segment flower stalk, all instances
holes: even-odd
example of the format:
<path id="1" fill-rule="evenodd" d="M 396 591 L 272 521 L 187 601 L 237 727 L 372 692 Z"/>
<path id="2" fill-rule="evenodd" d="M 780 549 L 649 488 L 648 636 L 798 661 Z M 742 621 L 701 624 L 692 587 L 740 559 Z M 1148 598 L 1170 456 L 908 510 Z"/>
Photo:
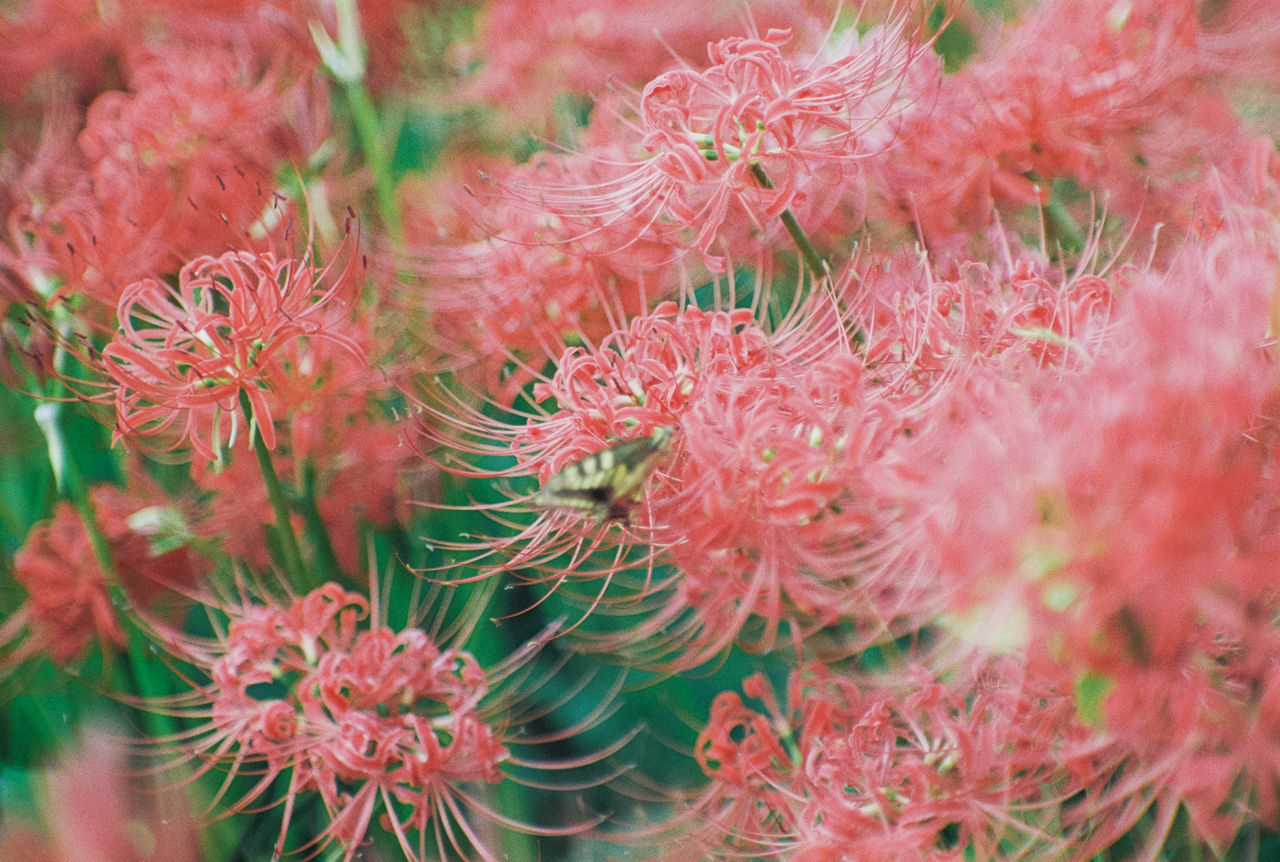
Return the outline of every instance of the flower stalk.
<path id="1" fill-rule="evenodd" d="M 252 407 L 247 393 L 243 389 L 238 394 L 240 406 L 251 432 L 252 443 L 275 519 L 275 529 L 284 567 L 292 583 L 304 589 L 318 587 L 322 581 L 312 576 L 304 564 L 299 544 L 292 524 L 287 496 L 272 461 L 270 452 L 260 432 L 255 428 Z"/>
<path id="2" fill-rule="evenodd" d="M 795 244 L 803 261 L 815 278 L 820 280 L 830 278 L 831 270 L 829 263 L 817 250 L 811 240 L 790 209 L 784 209 L 779 215 L 780 221 Z M 750 165 L 751 176 L 764 189 L 771 190 L 775 188 L 767 173 L 758 161 Z"/>

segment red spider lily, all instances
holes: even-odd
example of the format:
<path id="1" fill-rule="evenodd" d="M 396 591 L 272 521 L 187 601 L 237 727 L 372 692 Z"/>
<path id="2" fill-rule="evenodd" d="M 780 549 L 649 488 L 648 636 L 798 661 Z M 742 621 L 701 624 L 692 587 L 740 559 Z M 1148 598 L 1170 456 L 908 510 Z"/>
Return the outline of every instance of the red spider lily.
<path id="1" fill-rule="evenodd" d="M 638 3 L 625 0 L 603 3 L 593 0 L 558 0 L 531 5 L 525 0 L 501 0 L 484 6 L 476 30 L 484 61 L 471 85 L 476 95 L 503 107 L 505 116 L 538 128 L 552 129 L 556 118 L 555 101 L 567 93 L 598 96 L 603 81 L 640 86 L 672 65 L 674 55 L 694 62 L 704 54 L 707 42 L 739 29 L 746 15 L 755 29 L 786 27 L 802 32 L 805 45 L 818 44 L 830 25 L 830 11 L 820 4 L 782 0 L 753 0 L 738 7 L 670 2 Z M 516 41 L 509 35 L 518 31 L 529 36 Z"/>
<path id="2" fill-rule="evenodd" d="M 95 557 L 91 543 L 78 512 L 70 503 L 62 502 L 55 510 L 53 519 L 34 528 L 14 560 L 14 578 L 29 591 L 30 598 L 23 613 L 17 614 L 5 624 L 12 638 L 17 634 L 13 626 L 26 622 L 35 638 L 22 652 L 46 649 L 56 661 L 67 662 L 81 655 L 95 635 L 105 646 L 122 647 L 126 642 L 108 591 L 107 579 Z"/>
<path id="3" fill-rule="evenodd" d="M 1095 737 L 1075 716 L 1073 699 L 1019 676 L 1012 662 L 998 664 L 964 684 L 937 682 L 921 670 L 899 675 L 905 690 L 864 685 L 816 665 L 792 674 L 786 705 L 780 704 L 762 675 L 744 681 L 743 692 L 764 702 L 764 711 L 749 708 L 735 692 L 722 692 L 713 703 L 710 719 L 697 744 L 697 758 L 712 782 L 674 822 L 673 858 L 785 858 L 814 862 L 844 859 L 1041 859 L 1067 850 L 1085 855 L 1115 839 L 1145 807 L 1145 796 L 1132 797 L 1108 788 L 1107 782 L 1123 773 L 1123 750 Z"/>
<path id="4" fill-rule="evenodd" d="M 538 641 L 494 668 L 482 669 L 468 652 L 437 645 L 427 633 L 415 627 L 396 632 L 384 625 L 363 623 L 370 610 L 367 599 L 331 583 L 287 603 L 227 605 L 227 628 L 209 642 L 176 633 L 157 632 L 175 655 L 199 668 L 209 680 L 166 702 L 148 702 L 149 708 L 169 710 L 198 722 L 190 731 L 160 742 L 199 764 L 197 774 L 223 768 L 228 774 L 215 803 L 228 793 L 234 776 L 257 776 L 257 782 L 229 807 L 232 814 L 255 806 L 281 777 L 287 778 L 281 829 L 276 851 L 281 854 L 294 812 L 307 794 L 317 794 L 330 820 L 322 835 L 300 849 L 316 852 L 335 839 L 346 848 L 343 859 L 354 859 L 376 815 L 411 861 L 454 855 L 490 860 L 499 858 L 474 820 L 476 815 L 530 834 L 565 835 L 590 827 L 590 822 L 558 827 L 532 826 L 505 817 L 485 804 L 485 787 L 503 780 L 506 765 L 557 767 L 523 762 L 511 749 L 517 742 L 499 716 L 493 688 L 519 672 L 541 645 Z M 521 735 L 518 744 L 537 744 L 537 735 Z"/>
<path id="5" fill-rule="evenodd" d="M 986 632 L 1025 650 L 1038 671 L 1094 690 L 1090 705 L 1098 721 L 1163 773 L 1168 818 L 1181 800 L 1198 835 L 1208 840 L 1229 840 L 1244 813 L 1275 823 L 1280 811 L 1275 792 L 1280 744 L 1271 724 L 1276 708 L 1276 539 L 1277 495 L 1276 363 L 1267 328 L 1278 264 L 1273 238 L 1249 231 L 1183 247 L 1169 271 L 1135 276 L 1128 294 L 1113 306 L 1111 327 L 1126 337 L 1107 341 L 1055 388 L 1030 390 L 996 384 L 937 428 L 938 438 L 919 451 L 929 482 L 929 526 L 947 578 L 959 589 L 956 606 L 983 601 L 1000 608 L 1005 624 Z"/>
<path id="6" fill-rule="evenodd" d="M 364 545 L 358 534 L 368 526 L 388 527 L 396 520 L 407 522 L 404 494 L 407 464 L 415 454 L 400 443 L 403 434 L 384 408 L 388 379 L 339 341 L 308 339 L 292 348 L 270 395 L 278 420 L 277 448 L 272 455 L 273 468 L 283 483 L 312 497 L 342 572 L 361 572 L 358 556 Z M 247 440 L 232 446 L 224 463 L 198 462 L 192 466 L 192 479 L 210 495 L 200 530 L 220 537 L 223 551 L 257 569 L 270 568 L 270 556 L 262 538 L 264 526 L 273 525 L 276 517 Z M 342 334 L 374 351 L 378 349 L 368 329 L 368 317 L 343 323 Z M 305 531 L 300 517 L 296 532 Z"/>
<path id="7" fill-rule="evenodd" d="M 784 56 L 780 47 L 788 38 L 786 31 L 772 31 L 764 38 L 729 38 L 707 46 L 711 65 L 705 70 L 682 69 L 662 74 L 646 85 L 639 104 L 641 143 L 648 154 L 619 177 L 593 187 L 545 186 L 531 195 L 556 212 L 581 213 L 637 226 L 662 222 L 695 232 L 694 243 L 712 269 L 723 270 L 724 260 L 711 251 L 732 210 L 758 230 L 797 202 L 845 180 L 844 172 L 852 164 L 884 149 L 892 135 L 879 130 L 918 96 L 899 89 L 913 64 L 929 54 L 927 43 L 898 20 L 855 40 L 844 56 L 824 63 L 821 56 L 798 61 Z"/>
<path id="8" fill-rule="evenodd" d="M 1113 299 L 1126 291 L 1135 270 L 1129 266 L 1114 272 L 1094 261 L 1096 250 L 1088 248 L 1071 266 L 1056 272 L 1044 262 L 1042 253 L 1022 249 L 1016 257 L 1007 236 L 999 235 L 996 241 L 1003 244 L 1005 260 L 997 266 L 970 261 L 954 263 L 955 275 L 946 279 L 939 277 L 928 263 L 915 254 L 887 259 L 863 278 L 852 312 L 866 341 L 866 360 L 879 383 L 891 392 L 943 393 L 953 375 L 963 378 L 966 367 L 987 370 L 1004 379 L 1030 382 L 1046 370 L 1051 380 L 1084 362 L 1107 336 Z"/>
<path id="9" fill-rule="evenodd" d="M 137 610 L 151 610 L 161 598 L 188 593 L 208 566 L 182 544 L 184 530 L 176 521 L 182 517 L 158 492 L 136 481 L 129 492 L 113 486 L 96 486 L 89 495 L 110 556 L 111 573 L 105 573 L 79 511 L 69 502 L 58 503 L 51 519 L 35 526 L 14 559 L 14 579 L 27 590 L 28 600 L 0 629 L 0 643 L 16 642 L 10 663 L 46 650 L 55 661 L 66 664 L 78 658 L 95 638 L 105 647 L 123 647 L 127 641 L 109 585 L 118 583 Z M 163 535 L 165 521 L 174 522 L 171 536 Z"/>
<path id="10" fill-rule="evenodd" d="M 1258 55 L 1275 51 L 1276 35 L 1256 22 L 1274 15 L 1274 9 L 1234 10 L 1231 15 L 1205 16 L 1196 2 L 1141 0 L 1118 7 L 1104 1 L 1082 5 L 1048 4 L 1029 6 L 1020 21 L 993 37 L 983 59 L 942 80 L 933 109 L 905 118 L 898 149 L 875 165 L 869 187 L 889 198 L 886 217 L 915 224 L 935 251 L 965 257 L 974 232 L 986 229 L 996 208 L 1005 213 L 1024 207 L 1033 215 L 1047 202 L 1056 180 L 1066 179 L 1105 198 L 1111 212 L 1139 220 L 1144 230 L 1161 222 L 1187 226 L 1212 165 L 1230 171 L 1230 160 L 1248 140 L 1247 130 L 1232 105 L 1234 97 L 1221 73 L 1228 67 L 1237 81 L 1267 67 Z M 1231 60 L 1218 50 L 1228 45 L 1250 46 Z"/>
<path id="11" fill-rule="evenodd" d="M 239 396 L 247 396 L 257 430 L 268 447 L 274 447 L 276 438 L 273 421 L 274 391 L 295 386 L 293 378 L 305 367 L 298 357 L 301 341 L 328 341 L 363 362 L 362 346 L 346 331 L 361 271 L 353 253 L 343 270 L 319 269 L 308 259 L 278 258 L 273 253 L 229 252 L 219 257 L 201 257 L 182 268 L 176 288 L 154 278 L 137 282 L 124 290 L 117 310 L 121 330 L 103 350 L 101 364 L 111 383 L 117 416 L 115 439 L 168 435 L 170 449 L 186 441 L 200 457 L 216 461 L 242 420 Z"/>
<path id="12" fill-rule="evenodd" d="M 680 571 L 677 606 L 694 609 L 711 645 L 724 647 L 735 633 L 739 643 L 757 649 L 772 649 L 777 626 L 785 620 L 804 631 L 856 620 L 862 643 L 884 638 L 892 620 L 898 631 L 918 625 L 937 611 L 940 590 L 920 557 L 896 496 L 898 461 L 907 457 L 902 430 L 912 411 L 868 383 L 861 362 L 847 352 L 790 369 L 770 369 L 768 374 L 719 378 L 682 417 L 680 459 L 667 475 L 679 483 L 667 499 L 656 499 L 654 534 L 657 545 L 670 547 L 670 558 Z M 654 611 L 654 629 L 668 613 Z"/>
<path id="13" fill-rule="evenodd" d="M 475 212 L 475 201 L 455 193 L 444 213 L 437 213 L 441 190 L 434 188 L 409 200 L 427 201 L 428 212 L 410 212 L 404 221 L 411 226 L 416 269 L 431 286 L 425 293 L 417 286 L 400 296 L 408 313 L 425 305 L 430 315 L 420 331 L 423 350 L 440 357 L 440 365 L 459 372 L 477 368 L 484 391 L 510 398 L 535 375 L 543 357 L 559 355 L 567 343 L 593 342 L 607 334 L 616 322 L 615 312 L 641 313 L 682 252 L 654 230 L 624 236 L 618 226 L 565 213 L 551 214 L 501 196 L 484 212 Z M 589 182 L 600 167 L 589 160 L 542 157 L 517 167 L 491 168 L 504 178 L 498 188 L 555 178 L 567 182 Z M 471 213 L 469 223 L 458 218 L 458 212 Z M 422 357 L 412 359 L 420 370 Z"/>
<path id="14" fill-rule="evenodd" d="M 668 668 L 696 666 L 736 642 L 759 649 L 771 649 L 784 622 L 801 633 L 840 621 L 857 623 L 859 644 L 884 638 L 894 626 L 908 628 L 936 608 L 908 526 L 898 522 L 892 449 L 901 439 L 909 400 L 889 398 L 869 384 L 830 298 L 818 292 L 802 302 L 771 332 L 758 325 L 751 309 L 703 311 L 666 302 L 591 348 L 568 349 L 553 377 L 534 386 L 534 397 L 556 410 L 530 414 L 526 426 L 508 426 L 474 413 L 467 420 L 441 417 L 476 434 L 456 444 L 479 452 L 514 452 L 519 464 L 491 475 L 534 472 L 544 481 L 566 466 L 619 440 L 650 436 L 657 428 L 675 428 L 671 451 L 659 460 L 649 488 L 621 530 L 606 529 L 575 512 L 549 511 L 514 538 L 483 544 L 509 554 L 497 568 L 551 584 L 600 579 L 590 604 L 623 602 L 608 590 L 618 580 L 628 598 L 649 598 L 633 630 L 583 638 L 592 648 L 625 649 L 640 663 Z"/>
<path id="15" fill-rule="evenodd" d="M 165 44 L 130 50 L 123 62 L 129 89 L 99 94 L 81 118 L 69 99 L 52 99 L 40 163 L 22 177 L 25 192 L 10 217 L 25 235 L 21 246 L 32 264 L 60 277 L 64 294 L 87 294 L 110 307 L 116 304 L 124 286 L 158 272 L 170 272 L 189 259 L 245 245 L 250 232 L 278 236 L 288 223 L 274 177 L 282 164 L 303 162 L 325 137 L 324 92 L 314 79 L 271 66 L 248 72 L 240 53 L 228 46 Z"/>
<path id="16" fill-rule="evenodd" d="M 0 85 L 0 98 L 16 101 L 36 76 L 53 71 L 72 77 L 81 92 L 100 92 L 119 62 L 140 50 L 169 48 L 192 49 L 214 58 L 224 44 L 234 44 L 238 54 L 234 67 L 255 68 L 271 63 L 305 72 L 315 72 L 320 62 L 310 25 L 334 33 L 337 13 L 333 4 L 304 0 L 286 0 L 275 5 L 271 14 L 262 14 L 251 0 L 228 0 L 212 4 L 187 0 L 139 0 L 118 6 L 103 6 L 90 0 L 31 0 L 6 11 L 0 31 L 0 53 L 11 59 L 10 74 Z M 368 44 L 369 79 L 381 83 L 402 63 L 406 44 L 402 26 L 406 3 L 400 0 L 359 3 L 359 27 Z"/>

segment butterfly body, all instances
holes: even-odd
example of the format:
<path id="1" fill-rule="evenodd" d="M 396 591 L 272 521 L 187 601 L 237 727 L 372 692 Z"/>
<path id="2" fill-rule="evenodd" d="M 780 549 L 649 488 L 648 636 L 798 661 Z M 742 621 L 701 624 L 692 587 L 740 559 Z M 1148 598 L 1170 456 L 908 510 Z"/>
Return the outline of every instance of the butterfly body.
<path id="1" fill-rule="evenodd" d="M 659 427 L 649 436 L 617 443 L 569 464 L 549 479 L 533 498 L 534 503 L 547 508 L 574 509 L 596 516 L 602 520 L 626 520 L 631 510 L 641 499 L 645 482 L 670 446 L 673 429 Z"/>

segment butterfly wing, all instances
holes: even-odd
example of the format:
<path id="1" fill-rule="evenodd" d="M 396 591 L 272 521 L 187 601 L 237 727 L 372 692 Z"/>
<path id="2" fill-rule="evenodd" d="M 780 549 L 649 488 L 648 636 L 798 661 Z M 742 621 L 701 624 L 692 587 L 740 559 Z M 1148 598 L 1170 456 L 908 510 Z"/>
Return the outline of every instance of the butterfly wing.
<path id="1" fill-rule="evenodd" d="M 652 435 L 618 443 L 569 464 L 549 479 L 533 498 L 535 503 L 548 508 L 575 509 L 609 520 L 626 518 L 630 510 L 640 499 L 645 481 L 669 446 L 671 434 L 670 429 L 658 428 Z"/>

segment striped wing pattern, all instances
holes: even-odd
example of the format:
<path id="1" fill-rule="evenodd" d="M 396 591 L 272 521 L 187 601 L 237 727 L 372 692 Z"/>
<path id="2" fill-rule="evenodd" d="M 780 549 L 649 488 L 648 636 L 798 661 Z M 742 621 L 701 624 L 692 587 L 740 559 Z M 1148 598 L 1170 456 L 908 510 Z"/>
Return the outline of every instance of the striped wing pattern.
<path id="1" fill-rule="evenodd" d="M 641 500 L 644 483 L 670 445 L 671 429 L 657 428 L 652 435 L 618 443 L 567 465 L 549 479 L 533 498 L 534 502 L 542 507 L 579 510 L 606 520 L 626 519 L 631 508 Z"/>

